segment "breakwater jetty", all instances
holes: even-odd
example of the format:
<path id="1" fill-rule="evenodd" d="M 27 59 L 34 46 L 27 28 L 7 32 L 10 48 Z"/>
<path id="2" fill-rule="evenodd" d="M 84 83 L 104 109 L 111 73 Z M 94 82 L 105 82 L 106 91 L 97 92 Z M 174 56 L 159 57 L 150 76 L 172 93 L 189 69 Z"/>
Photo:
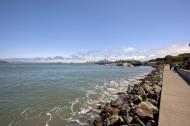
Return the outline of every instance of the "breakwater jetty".
<path id="1" fill-rule="evenodd" d="M 154 70 L 148 75 L 143 79 L 142 78 L 141 83 L 133 86 L 129 86 L 126 90 L 126 92 L 120 92 L 118 93 L 119 97 L 117 100 L 111 101 L 105 105 L 99 106 L 100 112 L 98 117 L 97 117 L 93 120 L 92 125 L 97 126 L 157 126 L 158 124 L 160 101 L 161 92 L 163 79 L 163 66 L 155 66 L 155 70 Z"/>

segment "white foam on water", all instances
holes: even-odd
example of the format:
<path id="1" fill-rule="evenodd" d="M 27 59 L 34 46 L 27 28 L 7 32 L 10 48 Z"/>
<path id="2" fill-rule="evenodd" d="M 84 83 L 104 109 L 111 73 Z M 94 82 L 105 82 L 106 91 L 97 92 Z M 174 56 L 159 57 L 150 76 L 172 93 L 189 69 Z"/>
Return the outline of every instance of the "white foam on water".
<path id="1" fill-rule="evenodd" d="M 48 119 L 45 123 L 45 126 L 49 126 L 49 122 L 52 120 L 53 116 L 53 114 L 55 114 L 59 112 L 63 111 L 61 107 L 53 107 L 53 109 L 52 109 L 45 114 L 50 117 Z"/>
<path id="2" fill-rule="evenodd" d="M 75 114 L 74 107 L 79 101 L 78 97 L 77 99 L 73 100 L 75 101 L 71 103 L 71 110 L 73 114 Z"/>
<path id="3" fill-rule="evenodd" d="M 71 117 L 68 119 L 64 119 L 69 123 L 70 122 L 74 122 L 78 124 L 79 125 L 88 125 L 88 123 L 84 122 L 85 123 L 82 122 L 78 119 L 74 119 Z"/>
<path id="4" fill-rule="evenodd" d="M 90 96 L 91 95 L 96 95 L 97 93 L 93 90 L 87 90 L 87 93 L 85 94 L 88 99 Z"/>
<path id="5" fill-rule="evenodd" d="M 25 114 L 25 113 L 32 108 L 29 107 L 25 109 L 19 114 L 21 115 Z"/>
<path id="6" fill-rule="evenodd" d="M 92 107 L 88 106 L 87 108 L 82 108 L 81 106 L 80 110 L 82 111 L 78 112 L 78 114 L 85 114 L 92 110 Z"/>
<path id="7" fill-rule="evenodd" d="M 125 79 L 117 80 L 107 81 L 94 85 L 95 86 L 89 89 L 90 90 L 84 89 L 82 91 L 86 92 L 84 98 L 78 98 L 74 100 L 71 104 L 71 117 L 67 119 L 66 119 L 68 123 L 70 122 L 74 122 L 78 124 L 76 125 L 83 125 L 87 123 L 85 121 L 92 119 L 98 115 L 100 111 L 100 110 L 97 109 L 98 106 L 107 102 L 110 102 L 111 100 L 115 100 L 119 98 L 120 97 L 116 94 L 119 92 L 126 92 L 129 86 L 130 87 L 140 83 L 141 82 L 140 79 L 143 79 L 146 75 L 147 73 L 139 75 L 129 78 L 126 80 Z M 79 103 L 82 104 L 82 107 L 78 108 L 78 112 L 75 112 L 74 110 L 74 106 Z"/>
<path id="8" fill-rule="evenodd" d="M 26 113 L 28 112 L 33 108 L 27 107 L 29 108 L 26 108 L 22 111 L 21 111 L 19 115 L 8 124 L 8 126 L 12 126 L 17 123 L 17 121 L 21 119 L 22 118 L 27 119 L 28 114 Z"/>
<path id="9" fill-rule="evenodd" d="M 14 120 L 12 121 L 8 124 L 8 126 L 12 126 L 14 122 Z"/>
<path id="10" fill-rule="evenodd" d="M 49 116 L 49 118 L 46 122 L 45 126 L 50 126 L 47 124 L 51 121 L 52 117 L 52 114 L 48 112 L 48 113 L 45 114 L 48 116 Z"/>

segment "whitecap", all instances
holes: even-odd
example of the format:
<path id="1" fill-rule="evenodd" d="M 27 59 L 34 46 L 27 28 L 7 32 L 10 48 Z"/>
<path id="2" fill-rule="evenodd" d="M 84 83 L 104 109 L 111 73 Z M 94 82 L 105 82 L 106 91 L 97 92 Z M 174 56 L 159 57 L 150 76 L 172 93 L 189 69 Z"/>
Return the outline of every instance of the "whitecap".
<path id="1" fill-rule="evenodd" d="M 16 123 L 18 122 L 16 121 L 20 120 L 18 119 L 22 117 L 27 118 L 23 116 L 27 116 L 26 113 L 30 110 L 32 109 L 29 107 L 27 108 L 20 112 L 20 116 L 19 116 L 11 121 L 8 125 L 8 126 L 12 126 Z"/>
<path id="2" fill-rule="evenodd" d="M 27 112 L 27 111 L 31 109 L 30 107 L 29 107 L 25 109 L 19 114 L 22 115 Z"/>
<path id="3" fill-rule="evenodd" d="M 85 114 L 92 110 L 92 107 L 88 106 L 87 108 L 81 108 L 80 107 L 81 111 L 77 113 L 79 114 Z"/>
<path id="4" fill-rule="evenodd" d="M 70 119 L 64 119 L 68 122 L 75 122 L 79 125 L 88 125 L 88 123 L 84 123 L 82 122 L 78 119 L 68 118 Z"/>
<path id="5" fill-rule="evenodd" d="M 49 118 L 46 122 L 45 125 L 46 126 L 50 126 L 47 124 L 51 121 L 52 117 L 52 114 L 48 112 L 48 113 L 45 114 L 50 117 Z"/>
<path id="6" fill-rule="evenodd" d="M 61 107 L 53 107 L 53 108 L 45 114 L 50 117 L 48 119 L 45 123 L 45 126 L 49 126 L 49 122 L 52 120 L 53 116 L 53 114 L 57 113 L 63 110 L 62 109 Z"/>
<path id="7" fill-rule="evenodd" d="M 75 101 L 71 103 L 71 111 L 74 115 L 75 111 L 74 113 L 74 107 L 79 101 L 78 97 L 77 99 L 73 100 Z"/>

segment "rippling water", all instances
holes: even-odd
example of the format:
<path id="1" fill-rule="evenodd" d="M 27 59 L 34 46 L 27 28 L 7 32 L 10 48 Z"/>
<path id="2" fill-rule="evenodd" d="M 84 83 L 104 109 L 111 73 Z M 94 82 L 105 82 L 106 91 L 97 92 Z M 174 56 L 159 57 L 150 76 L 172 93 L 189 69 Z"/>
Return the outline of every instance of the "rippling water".
<path id="1" fill-rule="evenodd" d="M 152 69 L 151 67 L 147 67 L 143 66 L 139 67 L 126 67 L 108 66 L 104 66 L 88 64 L 2 64 L 0 67 L 0 125 L 3 126 L 72 126 L 85 124 L 87 120 L 94 117 L 97 113 L 97 109 L 93 109 L 103 102 L 107 102 L 112 99 L 116 99 L 117 97 L 116 93 L 120 91 L 125 91 L 128 85 L 138 83 L 138 79 L 149 73 Z"/>

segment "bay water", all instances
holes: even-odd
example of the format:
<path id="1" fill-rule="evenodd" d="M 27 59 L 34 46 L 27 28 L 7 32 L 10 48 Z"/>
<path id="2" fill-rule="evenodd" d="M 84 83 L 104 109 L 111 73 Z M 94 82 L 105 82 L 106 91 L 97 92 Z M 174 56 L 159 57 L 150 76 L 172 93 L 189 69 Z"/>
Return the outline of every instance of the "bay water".
<path id="1" fill-rule="evenodd" d="M 87 124 L 87 121 L 93 118 L 97 115 L 98 111 L 97 106 L 103 103 L 105 103 L 118 98 L 117 92 L 126 91 L 128 86 L 131 85 L 138 84 L 140 79 L 141 79 L 146 75 L 151 72 L 152 68 L 147 66 L 131 67 L 106 66 L 102 65 L 88 64 L 22 64 L 13 64 L 1 64 L 0 67 L 0 126 L 74 126 L 83 125 Z"/>

